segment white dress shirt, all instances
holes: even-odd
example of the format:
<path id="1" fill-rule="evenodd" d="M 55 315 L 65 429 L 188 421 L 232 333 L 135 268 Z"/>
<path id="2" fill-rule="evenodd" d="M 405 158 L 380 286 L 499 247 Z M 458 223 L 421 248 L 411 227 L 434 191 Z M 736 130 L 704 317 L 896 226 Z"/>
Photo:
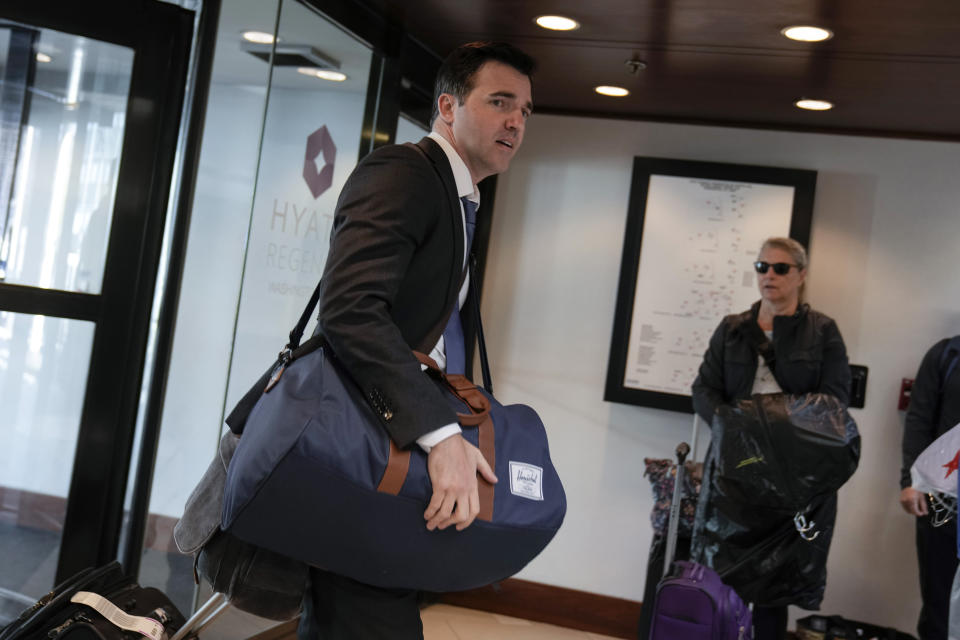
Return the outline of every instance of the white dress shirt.
<path id="1" fill-rule="evenodd" d="M 462 159 L 450 143 L 438 133 L 434 131 L 427 135 L 441 147 L 448 159 L 454 176 L 459 199 L 465 197 L 479 205 L 479 191 L 473 182 L 468 168 Z M 417 444 L 427 452 L 434 446 L 446 438 L 460 433 L 461 429 L 458 423 L 452 423 L 425 434 L 417 439 Z M 444 340 L 442 334 L 437 344 L 430 353 L 431 358 L 445 371 L 446 361 Z M 458 309 L 462 307 L 466 299 L 469 286 L 469 274 L 460 289 L 458 300 Z M 466 249 L 466 230 L 465 217 L 462 201 L 460 205 L 465 248 L 463 266 L 465 269 L 468 257 Z"/>

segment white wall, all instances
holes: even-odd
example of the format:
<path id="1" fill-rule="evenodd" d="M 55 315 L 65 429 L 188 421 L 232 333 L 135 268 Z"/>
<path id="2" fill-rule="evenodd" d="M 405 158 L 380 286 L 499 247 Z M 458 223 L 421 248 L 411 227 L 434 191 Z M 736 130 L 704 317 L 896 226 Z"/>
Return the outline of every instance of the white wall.
<path id="1" fill-rule="evenodd" d="M 813 306 L 837 319 L 853 363 L 869 366 L 866 408 L 852 411 L 864 436 L 860 468 L 840 493 L 840 512 L 830 558 L 824 611 L 914 630 L 919 604 L 912 521 L 897 505 L 902 415 L 895 409 L 901 377 L 913 377 L 924 351 L 940 337 L 960 332 L 960 289 L 953 262 L 960 230 L 959 144 L 634 122 L 538 115 L 529 121 L 526 140 L 509 172 L 500 177 L 483 302 L 488 344 L 499 399 L 534 405 L 547 425 L 553 456 L 568 493 L 568 519 L 552 544 L 519 576 L 530 580 L 637 600 L 641 600 L 650 538 L 651 491 L 643 473 L 643 457 L 670 457 L 678 441 L 689 439 L 690 415 L 610 403 L 602 400 L 634 155 L 811 169 L 819 171 L 810 248 L 809 299 Z"/>

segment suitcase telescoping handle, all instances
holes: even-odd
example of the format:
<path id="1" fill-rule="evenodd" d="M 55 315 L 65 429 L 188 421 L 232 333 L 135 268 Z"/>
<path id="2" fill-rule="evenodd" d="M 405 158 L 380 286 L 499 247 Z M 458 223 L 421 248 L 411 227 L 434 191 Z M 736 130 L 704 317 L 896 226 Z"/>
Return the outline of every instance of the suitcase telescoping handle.
<path id="1" fill-rule="evenodd" d="M 681 442 L 676 448 L 677 463 L 673 494 L 670 509 L 669 523 L 666 544 L 663 576 L 668 574 L 674 557 L 678 532 L 679 513 L 685 460 L 690 451 L 690 446 L 685 442 Z"/>
<path id="2" fill-rule="evenodd" d="M 691 462 L 696 462 L 697 458 L 697 454 L 699 434 L 699 416 L 694 412 L 691 438 L 692 446 L 689 458 Z"/>
<path id="3" fill-rule="evenodd" d="M 667 576 L 674 558 L 678 533 L 679 513 L 683 480 L 685 470 L 684 463 L 689 453 L 691 462 L 696 461 L 699 432 L 699 416 L 694 411 L 691 439 L 693 445 L 692 449 L 687 443 L 681 442 L 676 449 L 677 461 L 677 467 L 671 504 L 665 554 L 663 575 Z"/>

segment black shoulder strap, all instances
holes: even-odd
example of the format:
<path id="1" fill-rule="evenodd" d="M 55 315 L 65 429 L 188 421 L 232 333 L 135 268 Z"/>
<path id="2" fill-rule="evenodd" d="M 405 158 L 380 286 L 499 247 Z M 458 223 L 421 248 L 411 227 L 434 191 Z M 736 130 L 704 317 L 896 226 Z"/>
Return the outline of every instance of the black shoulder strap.
<path id="1" fill-rule="evenodd" d="M 492 383 L 481 319 L 480 304 L 479 296 L 476 292 L 476 281 L 475 274 L 477 269 L 475 256 L 471 253 L 468 266 L 470 271 L 471 281 L 468 293 L 472 298 L 476 328 L 478 345 L 483 383 L 484 388 L 488 393 L 493 394 Z"/>
<path id="2" fill-rule="evenodd" d="M 317 284 L 300 318 L 295 326 L 289 333 L 289 341 L 287 344 L 287 349 L 294 350 L 299 346 L 302 336 L 313 310 L 318 305 L 322 282 L 322 278 Z"/>

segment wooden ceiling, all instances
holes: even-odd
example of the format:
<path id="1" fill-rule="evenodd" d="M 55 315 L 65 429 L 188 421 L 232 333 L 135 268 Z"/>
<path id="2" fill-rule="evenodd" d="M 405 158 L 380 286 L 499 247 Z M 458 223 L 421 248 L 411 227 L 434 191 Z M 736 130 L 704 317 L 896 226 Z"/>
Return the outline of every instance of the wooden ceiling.
<path id="1" fill-rule="evenodd" d="M 681 122 L 934 139 L 960 140 L 960 3 L 956 0 L 553 0 L 368 0 L 368 4 L 441 56 L 462 42 L 483 39 L 505 40 L 522 48 L 537 60 L 539 67 L 534 77 L 535 111 Z M 831 29 L 836 36 L 823 43 L 799 43 L 784 38 L 779 30 L 793 24 L 811 24 Z M 558 13 L 578 20 L 581 28 L 571 32 L 549 32 L 533 24 L 535 16 Z M 826 112 L 803 111 L 792 104 L 801 97 L 830 100 L 836 107 Z M 592 88 L 602 84 L 620 85 L 632 92 L 625 99 L 598 96 Z M 646 68 L 632 75 L 625 61 L 636 59 L 646 63 Z"/>

